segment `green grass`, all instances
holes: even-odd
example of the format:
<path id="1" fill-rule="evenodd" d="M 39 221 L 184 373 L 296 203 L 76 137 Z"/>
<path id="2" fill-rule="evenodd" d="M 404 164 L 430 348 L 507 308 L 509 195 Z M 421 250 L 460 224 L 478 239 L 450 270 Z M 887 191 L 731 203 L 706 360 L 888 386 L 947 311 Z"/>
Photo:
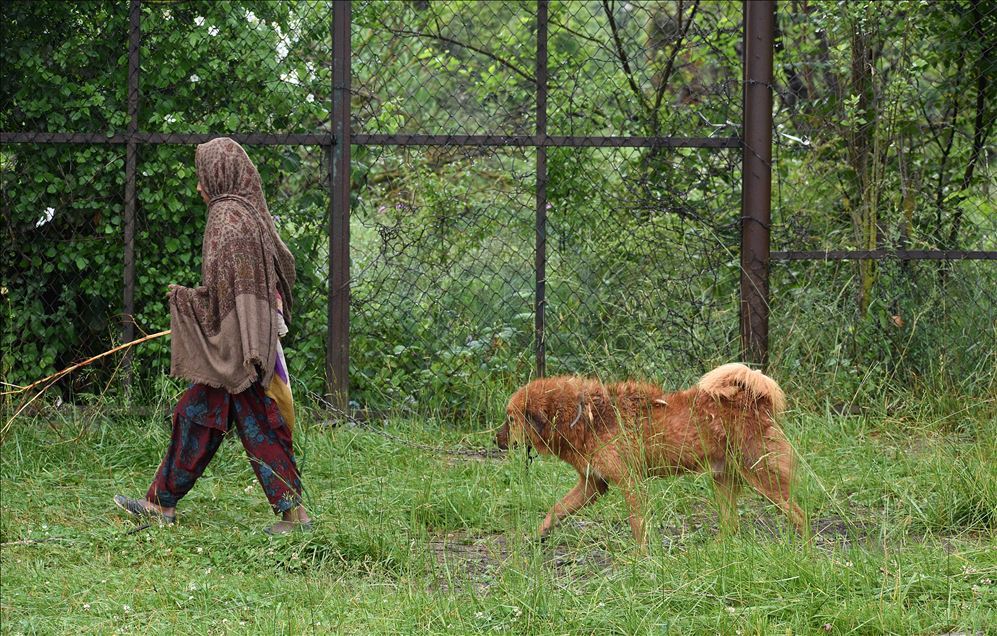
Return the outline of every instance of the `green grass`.
<path id="1" fill-rule="evenodd" d="M 719 536 L 705 477 L 654 481 L 651 490 L 652 545 L 648 556 L 635 550 L 618 490 L 576 516 L 541 545 L 532 534 L 549 505 L 574 483 L 570 467 L 546 458 L 527 467 L 522 451 L 499 460 L 452 457 L 413 448 L 363 428 L 326 428 L 307 416 L 296 435 L 309 505 L 318 522 L 313 533 L 272 539 L 259 532 L 272 518 L 240 445 L 229 440 L 180 509 L 180 525 L 126 534 L 135 525 L 112 506 L 112 494 L 143 494 L 169 438 L 163 417 L 82 415 L 49 409 L 15 421 L 2 447 L 0 541 L 2 633 L 68 633 L 499 633 L 692 634 L 853 633 L 940 634 L 952 631 L 992 633 L 997 620 L 997 429 L 992 402 L 955 416 L 940 420 L 915 403 L 900 416 L 885 413 L 845 417 L 822 411 L 788 413 L 785 426 L 805 460 L 797 493 L 816 527 L 824 529 L 809 546 L 794 537 L 774 508 L 748 492 L 743 496 L 741 535 Z M 390 433 L 422 444 L 488 447 L 489 434 L 464 432 L 429 421 L 394 421 Z"/>

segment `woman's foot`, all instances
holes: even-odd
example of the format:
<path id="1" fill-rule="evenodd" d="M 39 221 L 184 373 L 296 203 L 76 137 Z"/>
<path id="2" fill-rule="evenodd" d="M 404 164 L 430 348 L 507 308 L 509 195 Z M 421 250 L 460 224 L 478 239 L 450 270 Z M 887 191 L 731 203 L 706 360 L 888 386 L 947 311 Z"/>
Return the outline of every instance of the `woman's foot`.
<path id="1" fill-rule="evenodd" d="M 116 505 L 133 516 L 152 519 L 160 522 L 164 524 L 171 524 L 175 523 L 176 517 L 175 508 L 171 507 L 163 507 L 143 499 L 134 499 L 119 495 L 115 495 L 113 499 Z"/>
<path id="2" fill-rule="evenodd" d="M 283 534 L 295 531 L 308 531 L 312 528 L 310 520 L 303 506 L 299 505 L 291 509 L 282 513 L 282 520 L 263 530 L 268 534 L 273 535 Z"/>

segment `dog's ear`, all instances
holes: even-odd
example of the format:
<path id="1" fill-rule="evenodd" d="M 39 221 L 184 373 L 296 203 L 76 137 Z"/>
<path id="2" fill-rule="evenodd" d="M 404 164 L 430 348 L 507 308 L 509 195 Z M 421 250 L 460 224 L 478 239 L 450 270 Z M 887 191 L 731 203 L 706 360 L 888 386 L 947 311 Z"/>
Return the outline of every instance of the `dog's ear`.
<path id="1" fill-rule="evenodd" d="M 527 409 L 524 414 L 525 419 L 528 421 L 538 435 L 542 437 L 544 435 L 544 431 L 546 424 L 542 416 L 535 413 Z"/>

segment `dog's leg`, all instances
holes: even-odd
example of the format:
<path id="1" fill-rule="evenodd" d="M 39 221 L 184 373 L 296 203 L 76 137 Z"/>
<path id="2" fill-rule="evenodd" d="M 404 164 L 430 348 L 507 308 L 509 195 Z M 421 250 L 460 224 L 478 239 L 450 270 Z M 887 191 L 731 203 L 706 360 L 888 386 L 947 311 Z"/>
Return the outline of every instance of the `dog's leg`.
<path id="1" fill-rule="evenodd" d="M 792 499 L 791 494 L 795 459 L 794 452 L 782 431 L 774 427 L 766 429 L 764 440 L 764 447 L 751 454 L 759 458 L 752 463 L 745 466 L 744 477 L 751 486 L 781 509 L 787 516 L 801 536 L 805 536 L 807 529 L 806 514 Z"/>
<path id="2" fill-rule="evenodd" d="M 647 537 L 644 516 L 644 498 L 642 489 L 637 480 L 629 480 L 629 483 L 621 484 L 620 486 L 629 508 L 629 521 L 632 531 L 635 540 L 642 550 L 646 550 L 647 546 Z"/>
<path id="3" fill-rule="evenodd" d="M 629 521 L 634 538 L 641 549 L 646 551 L 647 545 L 647 537 L 645 525 L 644 511 L 645 493 L 643 481 L 647 474 L 645 465 L 639 461 L 628 462 L 623 460 L 614 449 L 609 449 L 595 458 L 599 473 L 611 482 L 619 486 L 626 501 L 629 509 Z"/>
<path id="4" fill-rule="evenodd" d="M 591 475 L 580 475 L 578 483 L 557 503 L 553 506 L 540 526 L 538 531 L 541 538 L 546 537 L 554 526 L 562 519 L 594 501 L 609 488 L 607 482 L 597 476 Z"/>
<path id="5" fill-rule="evenodd" d="M 741 488 L 741 483 L 737 475 L 724 471 L 714 474 L 714 484 L 716 491 L 716 499 L 719 511 L 721 530 L 725 532 L 737 533 L 739 529 L 739 517 L 737 509 L 737 501 Z"/>

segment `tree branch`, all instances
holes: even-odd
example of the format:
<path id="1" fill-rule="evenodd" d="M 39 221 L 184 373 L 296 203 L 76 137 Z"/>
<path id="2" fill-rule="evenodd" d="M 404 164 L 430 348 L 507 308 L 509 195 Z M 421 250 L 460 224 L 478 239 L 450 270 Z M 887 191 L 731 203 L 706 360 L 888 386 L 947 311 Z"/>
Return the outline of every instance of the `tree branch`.
<path id="1" fill-rule="evenodd" d="M 617 56 L 621 63 L 631 89 L 643 109 L 647 112 L 648 106 L 643 93 L 637 85 L 634 79 L 633 73 L 630 67 L 629 61 L 623 46 L 616 23 L 612 8 L 610 6 L 608 0 L 602 0 L 602 4 L 610 26 L 616 50 Z"/>
<path id="2" fill-rule="evenodd" d="M 700 4 L 700 0 L 695 0 L 688 20 L 684 25 L 675 41 L 656 93 L 653 109 L 651 114 L 653 125 L 653 134 L 657 135 L 659 124 L 658 112 L 665 92 L 667 88 L 677 55 L 683 43 L 694 20 Z M 678 2 L 678 16 L 679 24 L 681 25 L 683 7 L 681 0 Z"/>
<path id="3" fill-rule="evenodd" d="M 474 46 L 443 35 L 439 33 L 426 32 L 409 29 L 396 29 L 382 23 L 382 26 L 389 32 L 396 35 L 429 38 L 471 50 L 484 56 L 498 63 L 507 68 L 529 82 L 535 84 L 536 80 L 534 76 L 521 69 L 513 63 L 485 49 Z"/>
<path id="4" fill-rule="evenodd" d="M 942 226 L 943 222 L 942 215 L 944 204 L 944 190 L 946 183 L 945 176 L 946 172 L 945 168 L 954 142 L 956 124 L 959 108 L 961 93 L 958 89 L 958 79 L 961 75 L 962 67 L 962 56 L 957 64 L 955 76 L 957 84 L 950 109 L 951 114 L 948 125 L 949 129 L 948 140 L 942 148 L 936 185 L 936 218 L 935 235 L 940 247 L 942 240 Z"/>
<path id="5" fill-rule="evenodd" d="M 979 0 L 972 0 L 973 15 L 974 21 L 973 28 L 982 48 L 978 61 L 976 112 L 975 113 L 973 143 L 970 155 L 959 190 L 960 193 L 968 189 L 972 182 L 975 166 L 978 162 L 983 147 L 993 125 L 993 118 L 986 119 L 985 115 L 988 86 L 989 56 L 993 48 L 993 42 L 987 44 L 982 24 L 983 17 L 980 12 Z M 952 226 L 948 238 L 947 245 L 954 246 L 961 226 L 963 213 L 962 208 L 957 206 L 954 213 Z"/>

